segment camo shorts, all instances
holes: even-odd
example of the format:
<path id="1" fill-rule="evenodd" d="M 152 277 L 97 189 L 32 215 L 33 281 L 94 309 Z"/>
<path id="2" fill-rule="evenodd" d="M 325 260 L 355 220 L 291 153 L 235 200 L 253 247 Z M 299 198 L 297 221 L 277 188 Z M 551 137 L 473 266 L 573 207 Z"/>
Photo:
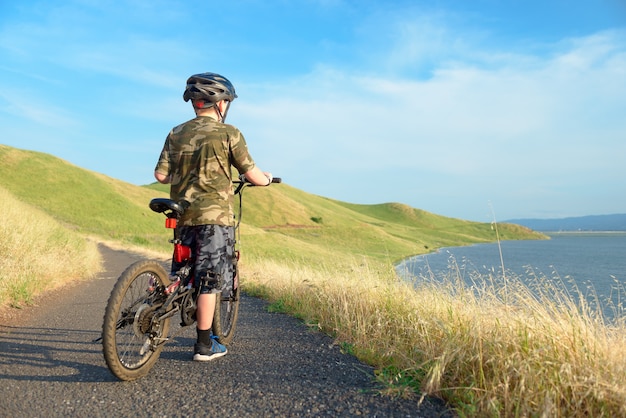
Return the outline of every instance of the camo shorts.
<path id="1" fill-rule="evenodd" d="M 182 244 L 191 248 L 191 253 L 193 260 L 191 275 L 194 279 L 195 286 L 200 288 L 200 293 L 217 293 L 226 288 L 232 287 L 234 272 L 233 260 L 234 256 L 234 227 L 219 225 L 199 225 L 195 226 L 180 226 L 179 230 Z M 177 263 L 172 259 L 172 273 L 176 272 L 186 264 L 186 262 Z"/>

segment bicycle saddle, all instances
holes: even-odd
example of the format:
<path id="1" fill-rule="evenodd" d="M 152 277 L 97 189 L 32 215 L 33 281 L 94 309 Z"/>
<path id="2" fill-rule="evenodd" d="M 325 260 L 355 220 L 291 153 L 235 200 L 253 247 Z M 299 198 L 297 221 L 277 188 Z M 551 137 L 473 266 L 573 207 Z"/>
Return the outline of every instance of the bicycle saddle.
<path id="1" fill-rule="evenodd" d="M 178 216 L 182 215 L 185 211 L 185 207 L 182 205 L 170 199 L 164 198 L 155 198 L 150 201 L 149 207 L 152 211 L 159 213 L 163 213 L 169 210 L 178 214 Z"/>

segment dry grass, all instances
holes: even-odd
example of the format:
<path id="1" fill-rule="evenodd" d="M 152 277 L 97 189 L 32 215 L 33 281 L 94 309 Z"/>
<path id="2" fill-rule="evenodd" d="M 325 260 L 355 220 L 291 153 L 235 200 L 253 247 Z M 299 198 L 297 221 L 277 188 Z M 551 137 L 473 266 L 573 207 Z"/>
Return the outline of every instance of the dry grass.
<path id="1" fill-rule="evenodd" d="M 31 303 L 37 295 L 71 281 L 90 277 L 100 270 L 100 258 L 96 243 L 86 239 L 81 235 L 60 225 L 55 219 L 17 200 L 4 189 L 0 187 L 0 199 L 3 203 L 3 221 L 0 225 L 0 298 L 0 307 L 12 306 L 17 307 Z"/>
<path id="2" fill-rule="evenodd" d="M 352 269 L 338 269 L 333 266 L 314 267 L 262 261 L 246 267 L 245 290 L 270 298 L 274 307 L 299 316 L 309 324 L 333 335 L 343 347 L 378 368 L 381 380 L 396 386 L 398 394 L 406 393 L 406 384 L 411 385 L 417 392 L 443 397 L 456 407 L 463 416 L 626 416 L 626 325 L 622 322 L 608 324 L 580 299 L 547 280 L 539 280 L 532 289 L 517 278 L 508 277 L 506 281 L 475 277 L 473 289 L 464 286 L 454 270 L 444 282 L 421 278 L 417 286 L 398 281 L 393 268 L 354 261 Z"/>

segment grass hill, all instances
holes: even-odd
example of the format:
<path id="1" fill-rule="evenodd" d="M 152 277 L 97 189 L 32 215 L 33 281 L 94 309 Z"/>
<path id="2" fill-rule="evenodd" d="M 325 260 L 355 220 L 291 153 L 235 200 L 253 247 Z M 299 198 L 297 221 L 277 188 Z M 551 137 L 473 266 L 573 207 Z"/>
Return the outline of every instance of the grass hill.
<path id="1" fill-rule="evenodd" d="M 375 205 L 359 205 L 342 202 L 310 194 L 283 183 L 267 188 L 249 188 L 244 197 L 243 243 L 248 255 L 276 258 L 292 257 L 317 263 L 320 256 L 369 256 L 388 261 L 395 261 L 411 255 L 425 253 L 443 246 L 454 246 L 494 241 L 496 237 L 491 225 L 443 217 L 398 203 L 387 203 Z M 46 213 L 68 227 L 82 233 L 156 249 L 168 249 L 169 232 L 163 226 L 163 216 L 150 211 L 148 204 L 151 198 L 167 196 L 167 186 L 158 184 L 135 186 L 76 166 L 48 154 L 22 150 L 0 145 L 0 185 L 21 201 Z M 524 227 L 503 224 L 498 226 L 501 239 L 535 239 L 544 237 Z"/>
<path id="2" fill-rule="evenodd" d="M 332 335 L 343 350 L 372 365 L 386 394 L 418 397 L 422 394 L 441 396 L 463 416 L 626 416 L 626 353 L 626 315 L 616 315 L 617 321 L 608 324 L 585 303 L 585 297 L 539 276 L 530 285 L 515 277 L 471 277 L 476 286 L 465 287 L 459 271 L 452 269 L 444 282 L 425 280 L 410 283 L 399 280 L 391 264 L 399 259 L 439 248 L 497 240 L 491 225 L 439 216 L 398 203 L 359 205 L 312 195 L 283 183 L 267 188 L 251 188 L 246 191 L 241 238 L 244 255 L 240 273 L 244 291 L 270 300 L 270 308 L 297 316 L 308 325 Z M 164 227 L 163 217 L 148 210 L 149 199 L 168 195 L 163 185 L 134 186 L 72 165 L 50 155 L 0 146 L 0 199 L 3 203 L 4 222 L 0 226 L 0 305 L 28 303 L 31 295 L 61 284 L 57 281 L 89 277 L 98 267 L 96 240 L 115 241 L 169 253 L 169 233 Z M 518 225 L 498 224 L 501 239 L 535 239 L 545 237 Z M 7 303 L 2 296 L 13 292 Z M 624 312 L 621 303 L 616 312 Z"/>
<path id="3" fill-rule="evenodd" d="M 87 240 L 80 233 L 66 227 L 42 211 L 17 200 L 4 188 L 0 185 L 0 200 L 3 204 L 3 221 L 0 225 L 0 299 L 0 324 L 3 318 L 2 313 L 9 311 L 1 309 L 7 305 L 18 307 L 33 302 L 33 297 L 47 290 L 65 285 L 69 282 L 89 278 L 100 269 L 100 256 L 97 246 L 93 241 Z"/>

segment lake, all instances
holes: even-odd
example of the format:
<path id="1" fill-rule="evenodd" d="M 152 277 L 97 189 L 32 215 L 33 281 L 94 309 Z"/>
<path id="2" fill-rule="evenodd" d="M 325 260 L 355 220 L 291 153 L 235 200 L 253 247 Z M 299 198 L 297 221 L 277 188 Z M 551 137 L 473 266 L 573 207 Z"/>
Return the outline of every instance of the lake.
<path id="1" fill-rule="evenodd" d="M 441 249 L 435 253 L 413 257 L 403 261 L 396 268 L 399 275 L 408 280 L 419 280 L 423 278 L 441 279 L 450 273 L 452 264 L 457 266 L 464 278 L 471 273 L 477 273 L 487 276 L 491 274 L 502 277 L 502 265 L 507 276 L 513 275 L 523 280 L 533 275 L 559 280 L 567 284 L 573 282 L 586 295 L 591 287 L 601 301 L 610 300 L 616 306 L 626 295 L 626 232 L 567 233 L 548 233 L 550 240 L 501 241 L 500 245 L 494 243 Z M 613 317 L 616 313 L 603 305 L 602 309 L 607 317 Z M 620 287 L 622 292 L 616 292 L 616 287 Z"/>

